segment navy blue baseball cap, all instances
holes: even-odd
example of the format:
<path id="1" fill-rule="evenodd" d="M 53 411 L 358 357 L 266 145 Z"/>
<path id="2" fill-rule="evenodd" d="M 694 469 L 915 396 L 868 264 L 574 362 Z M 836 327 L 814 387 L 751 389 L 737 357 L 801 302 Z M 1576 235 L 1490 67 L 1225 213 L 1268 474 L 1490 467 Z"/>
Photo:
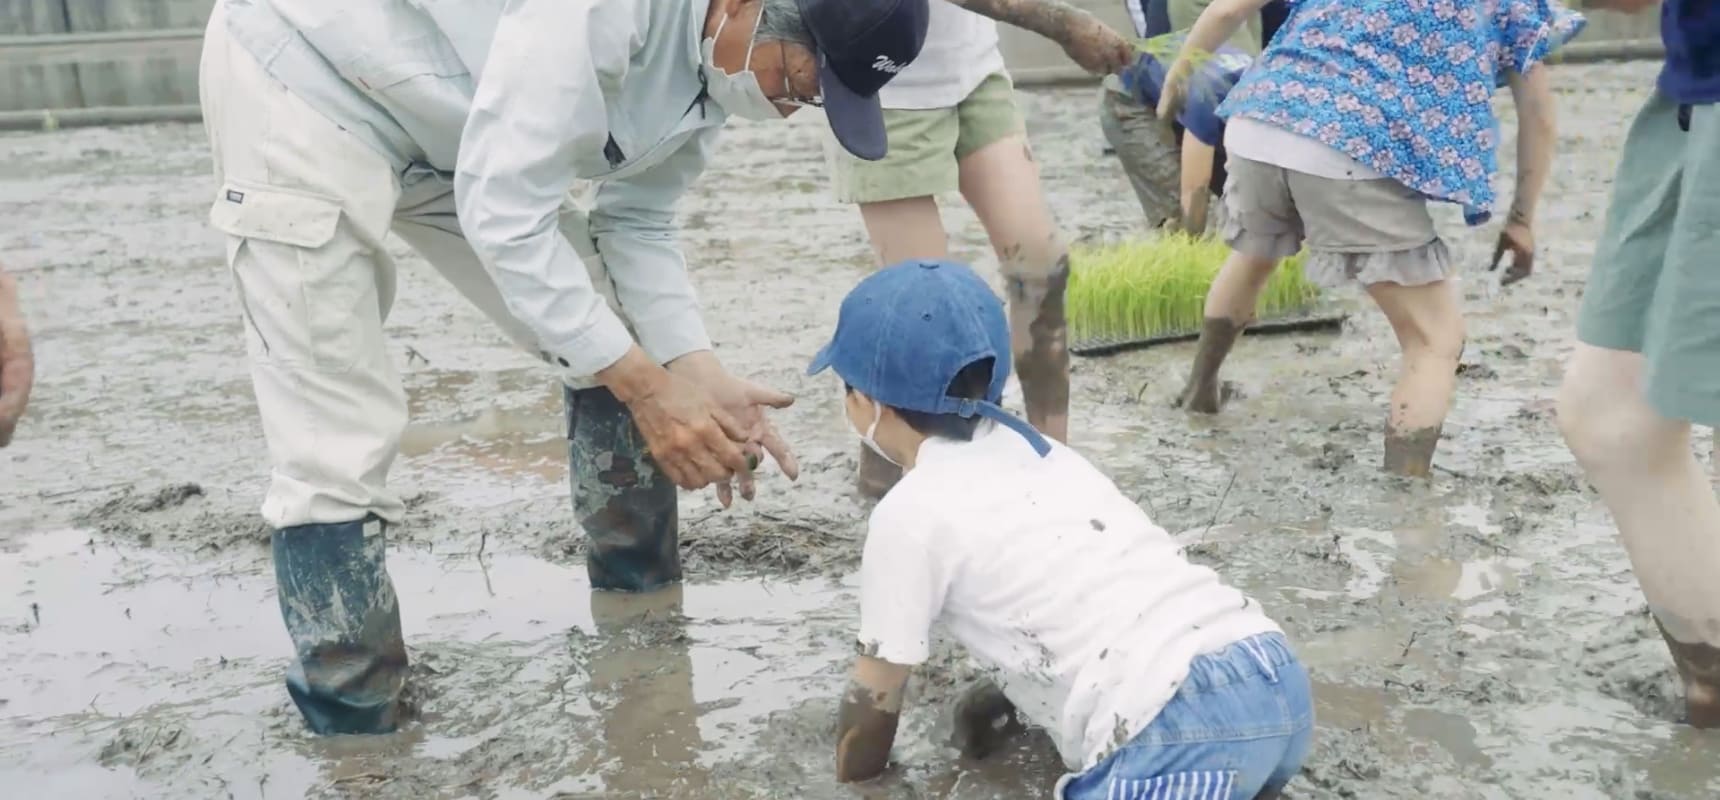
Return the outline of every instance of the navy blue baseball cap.
<path id="1" fill-rule="evenodd" d="M 834 337 L 819 351 L 808 368 L 809 376 L 831 368 L 852 387 L 887 406 L 926 413 L 989 418 L 1024 435 L 1042 457 L 1050 452 L 1050 445 L 1039 432 L 998 405 L 1012 367 L 1010 334 L 1003 304 L 985 281 L 965 265 L 948 261 L 907 261 L 879 271 L 862 280 L 842 301 Z M 995 359 L 991 380 L 983 399 L 959 399 L 946 394 L 960 370 L 984 358 Z"/>
<path id="2" fill-rule="evenodd" d="M 879 160 L 887 153 L 887 141 L 878 91 L 920 55 L 929 23 L 928 0 L 796 0 L 804 22 L 814 41 L 824 110 L 835 138 L 847 151 L 864 160 Z"/>

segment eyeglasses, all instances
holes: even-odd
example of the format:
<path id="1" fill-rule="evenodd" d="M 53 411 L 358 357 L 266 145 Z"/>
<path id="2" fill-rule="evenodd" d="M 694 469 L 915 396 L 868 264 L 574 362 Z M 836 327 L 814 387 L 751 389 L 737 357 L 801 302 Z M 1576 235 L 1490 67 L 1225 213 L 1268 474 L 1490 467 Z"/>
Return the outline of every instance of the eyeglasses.
<path id="1" fill-rule="evenodd" d="M 822 97 L 812 96 L 796 96 L 789 81 L 789 75 L 786 42 L 778 40 L 783 76 L 783 97 L 774 99 L 773 102 L 791 106 L 823 108 Z"/>

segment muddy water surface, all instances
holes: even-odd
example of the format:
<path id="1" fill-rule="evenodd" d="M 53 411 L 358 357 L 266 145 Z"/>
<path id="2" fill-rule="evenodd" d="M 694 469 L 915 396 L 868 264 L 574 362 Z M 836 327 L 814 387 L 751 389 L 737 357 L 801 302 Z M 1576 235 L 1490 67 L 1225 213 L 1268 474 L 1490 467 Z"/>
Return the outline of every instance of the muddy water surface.
<path id="1" fill-rule="evenodd" d="M 891 775 L 876 785 L 843 789 L 829 779 L 836 698 L 852 648 L 856 566 L 866 507 L 850 494 L 854 450 L 829 379 L 801 375 L 846 290 L 871 264 L 856 212 L 829 201 L 814 118 L 782 126 L 736 124 L 711 172 L 683 206 L 684 242 L 723 358 L 734 368 L 799 396 L 779 421 L 804 463 L 799 484 L 768 477 L 758 502 L 723 514 L 706 494 L 681 498 L 689 583 L 677 592 L 632 599 L 586 591 L 579 538 L 569 519 L 559 393 L 530 357 L 514 351 L 398 242 L 402 291 L 389 325 L 414 414 L 392 482 L 410 501 L 390 555 L 413 657 L 417 721 L 393 737 L 316 739 L 305 735 L 279 681 L 290 650 L 277 613 L 257 506 L 267 470 L 219 241 L 202 222 L 211 193 L 201 130 L 189 125 L 4 136 L 0 174 L 0 252 L 21 275 L 42 373 L 32 415 L 0 464 L 0 784 L 28 797 L 1040 797 L 1061 769 L 1045 736 L 1030 736 L 988 763 L 959 763 L 945 746 L 948 702 L 972 672 L 947 644 L 917 679 Z M 1473 270 L 1464 280 L 1470 333 L 1459 397 L 1429 484 L 1380 476 L 1379 426 L 1397 355 L 1385 321 L 1361 302 L 1342 334 L 1244 339 L 1227 373 L 1246 395 L 1217 420 L 1192 420 L 1168 407 L 1192 353 L 1184 346 L 1076 363 L 1074 441 L 1204 562 L 1258 596 L 1289 631 L 1314 671 L 1321 733 L 1293 798 L 1702 798 L 1720 795 L 1720 737 L 1677 726 L 1677 686 L 1607 517 L 1558 440 L 1550 403 L 1627 120 L 1654 77 L 1651 64 L 1559 67 L 1562 155 L 1541 215 L 1542 274 L 1503 293 Z M 1022 94 L 1052 203 L 1073 235 L 1105 237 L 1140 233 L 1132 194 L 1100 149 L 1092 90 Z M 946 215 L 954 252 L 996 276 L 980 227 L 953 196 Z M 1463 264 L 1477 269 L 1491 252 L 1491 229 L 1466 230 L 1448 208 L 1440 219 Z"/>

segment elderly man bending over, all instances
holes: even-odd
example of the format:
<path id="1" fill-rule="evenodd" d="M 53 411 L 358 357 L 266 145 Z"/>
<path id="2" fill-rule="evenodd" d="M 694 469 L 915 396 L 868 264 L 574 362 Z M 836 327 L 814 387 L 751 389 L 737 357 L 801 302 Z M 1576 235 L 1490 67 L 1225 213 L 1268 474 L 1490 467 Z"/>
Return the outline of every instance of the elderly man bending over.
<path id="1" fill-rule="evenodd" d="M 396 600 L 384 563 L 384 531 L 404 510 L 385 480 L 407 420 L 406 397 L 382 335 L 397 281 L 383 238 L 396 232 L 513 340 L 559 371 L 565 381 L 575 514 L 590 539 L 588 566 L 594 588 L 641 591 L 679 580 L 675 489 L 715 486 L 726 505 L 735 480 L 748 498 L 755 459 L 767 450 L 791 478 L 795 462 L 762 414 L 792 398 L 730 375 L 714 355 L 675 236 L 674 205 L 701 170 L 728 116 L 778 120 L 800 106 L 823 105 L 837 140 L 859 157 L 879 159 L 886 145 L 876 91 L 919 53 L 927 25 L 927 0 L 476 0 L 344 2 L 340 0 L 220 0 L 209 22 L 201 70 L 202 103 L 217 181 L 210 222 L 227 236 L 227 257 L 242 309 L 254 386 L 273 469 L 262 513 L 271 528 L 280 606 L 299 658 L 286 685 L 310 727 L 318 733 L 381 733 L 394 729 L 407 664 Z"/>

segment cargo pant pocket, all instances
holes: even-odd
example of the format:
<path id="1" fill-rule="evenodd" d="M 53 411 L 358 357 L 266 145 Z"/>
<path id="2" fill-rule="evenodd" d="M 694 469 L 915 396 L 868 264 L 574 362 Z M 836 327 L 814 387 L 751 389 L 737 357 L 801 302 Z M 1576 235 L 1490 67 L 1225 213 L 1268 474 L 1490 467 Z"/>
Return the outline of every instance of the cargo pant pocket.
<path id="1" fill-rule="evenodd" d="M 354 235 L 341 229 L 342 206 L 334 199 L 312 193 L 232 180 L 223 185 L 209 212 L 212 226 L 227 235 L 227 261 L 258 358 L 271 363 L 334 372 L 348 371 L 362 356 L 367 331 L 380 326 L 380 321 L 368 325 L 363 315 L 380 316 L 374 277 L 374 253 Z"/>

